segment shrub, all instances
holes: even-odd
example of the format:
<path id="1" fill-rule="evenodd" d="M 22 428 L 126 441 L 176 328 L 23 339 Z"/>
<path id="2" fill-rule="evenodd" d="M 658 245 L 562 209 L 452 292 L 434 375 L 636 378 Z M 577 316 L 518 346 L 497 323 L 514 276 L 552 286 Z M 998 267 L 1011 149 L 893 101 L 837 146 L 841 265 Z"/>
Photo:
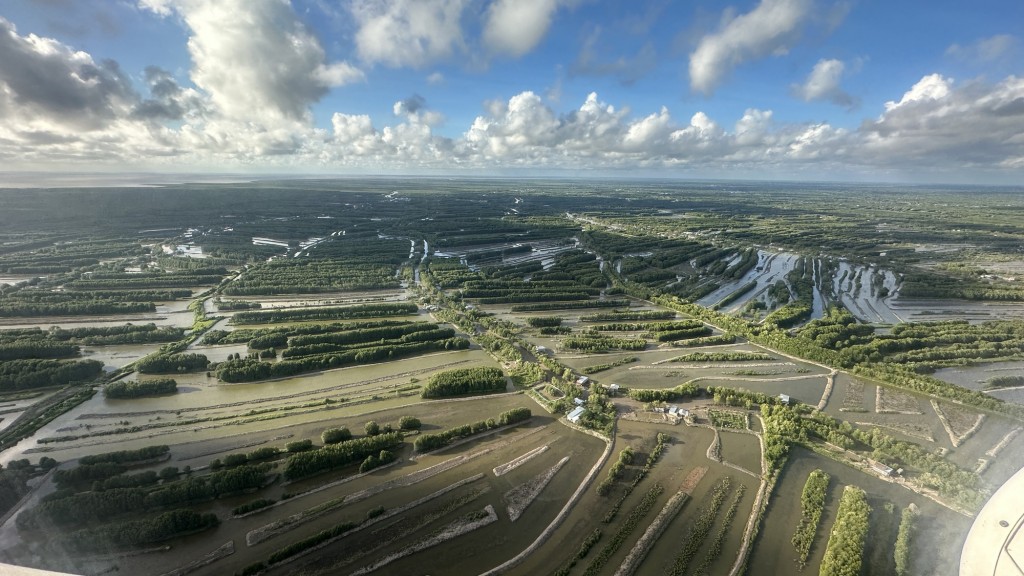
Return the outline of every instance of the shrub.
<path id="1" fill-rule="evenodd" d="M 321 438 L 324 444 L 335 444 L 349 440 L 352 438 L 352 434 L 347 427 L 342 427 L 340 428 L 333 428 L 325 430 L 322 434 Z"/>
<path id="2" fill-rule="evenodd" d="M 402 430 L 418 430 L 422 427 L 421 421 L 417 418 L 409 416 L 402 416 L 399 421 L 399 428 Z"/>
<path id="3" fill-rule="evenodd" d="M 308 439 L 303 440 L 295 441 L 287 443 L 285 449 L 287 452 L 292 453 L 302 452 L 313 448 L 312 440 Z"/>

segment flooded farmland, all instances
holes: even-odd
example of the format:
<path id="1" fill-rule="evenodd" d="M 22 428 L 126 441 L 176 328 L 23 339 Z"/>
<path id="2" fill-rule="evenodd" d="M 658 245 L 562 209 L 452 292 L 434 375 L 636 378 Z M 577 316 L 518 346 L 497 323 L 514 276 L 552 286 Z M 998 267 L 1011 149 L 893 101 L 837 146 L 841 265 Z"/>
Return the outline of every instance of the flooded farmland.
<path id="1" fill-rule="evenodd" d="M 633 183 L 579 199 L 540 179 L 502 190 L 485 181 L 465 183 L 441 202 L 429 183 L 394 182 L 385 188 L 359 179 L 360 190 L 291 191 L 297 203 L 280 203 L 277 183 L 220 191 L 262 201 L 260 210 L 215 198 L 179 222 L 143 226 L 164 233 L 16 250 L 18 262 L 44 267 L 55 257 L 65 270 L 0 293 L 0 463 L 17 488 L 16 508 L 0 523 L 1 560 L 83 574 L 485 574 L 500 566 L 509 574 L 603 575 L 696 574 L 724 576 L 746 564 L 746 574 L 796 574 L 794 535 L 802 513 L 800 494 L 811 471 L 820 469 L 832 476 L 803 574 L 819 570 L 846 485 L 867 491 L 869 538 L 858 552 L 869 574 L 893 573 L 901 513 L 912 504 L 919 511 L 910 574 L 954 574 L 959 545 L 980 505 L 1024 463 L 1024 410 L 995 398 L 1015 398 L 1019 386 L 987 390 L 991 380 L 1008 385 L 1021 369 L 1024 339 L 1013 318 L 1016 279 L 980 274 L 947 252 L 912 261 L 903 239 L 865 237 L 832 249 L 840 219 L 792 190 L 771 215 L 728 211 L 721 189 L 673 194 Z M 755 204 L 760 193 L 740 185 Z"/>

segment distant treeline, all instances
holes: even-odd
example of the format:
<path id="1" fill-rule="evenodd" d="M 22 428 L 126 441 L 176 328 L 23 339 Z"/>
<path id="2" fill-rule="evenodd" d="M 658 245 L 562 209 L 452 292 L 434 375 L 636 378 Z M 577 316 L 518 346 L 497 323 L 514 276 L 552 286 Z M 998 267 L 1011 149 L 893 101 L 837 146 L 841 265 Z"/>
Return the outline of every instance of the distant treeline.
<path id="1" fill-rule="evenodd" d="M 329 307 L 241 312 L 235 315 L 232 321 L 236 324 L 261 324 L 313 320 L 338 320 L 415 314 L 418 309 L 415 303 L 378 303 L 374 304 L 366 304 L 344 307 Z"/>
<path id="2" fill-rule="evenodd" d="M 103 371 L 103 363 L 95 360 L 88 360 L 68 362 L 44 359 L 24 359 L 0 362 L 0 391 L 4 392 L 52 386 L 62 386 L 74 382 L 82 382 L 96 379 Z"/>
<path id="3" fill-rule="evenodd" d="M 619 299 L 613 300 L 595 300 L 560 302 L 546 302 L 529 304 L 512 305 L 511 312 L 551 311 L 549 310 L 572 309 L 599 308 L 620 308 L 629 306 L 629 300 Z"/>
<path id="4" fill-rule="evenodd" d="M 465 349 L 469 347 L 469 341 L 464 338 L 448 338 L 442 340 L 395 345 L 369 347 L 333 353 L 312 355 L 292 360 L 284 360 L 274 363 L 264 362 L 252 359 L 241 359 L 231 360 L 219 364 L 216 371 L 217 377 L 225 382 L 234 383 L 292 376 L 306 372 L 336 368 L 353 365 L 390 360 L 432 351 Z"/>
<path id="5" fill-rule="evenodd" d="M 49 316 L 109 315 L 154 312 L 156 307 L 152 302 L 115 302 L 102 300 L 55 303 L 5 302 L 0 303 L 0 317 Z"/>

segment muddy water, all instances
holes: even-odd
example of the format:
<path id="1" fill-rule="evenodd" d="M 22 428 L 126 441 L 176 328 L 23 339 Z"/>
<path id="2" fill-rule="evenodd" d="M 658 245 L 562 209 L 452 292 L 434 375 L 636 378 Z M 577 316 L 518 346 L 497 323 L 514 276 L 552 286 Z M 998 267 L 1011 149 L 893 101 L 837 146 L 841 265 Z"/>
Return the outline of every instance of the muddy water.
<path id="1" fill-rule="evenodd" d="M 986 363 L 972 366 L 944 368 L 935 372 L 933 376 L 945 381 L 974 390 L 983 390 L 988 380 L 1001 376 L 1017 376 L 1024 375 L 1024 361 L 1010 361 L 1006 362 Z"/>
<path id="2" fill-rule="evenodd" d="M 865 553 L 864 574 L 890 574 L 895 531 L 884 510 L 884 504 L 889 501 L 894 505 L 897 527 L 900 510 L 911 502 L 921 507 L 923 514 L 918 518 L 920 529 L 912 547 L 913 573 L 940 576 L 957 574 L 960 549 L 970 525 L 970 520 L 902 487 L 873 477 L 834 461 L 816 455 L 802 448 L 794 447 L 771 500 L 751 556 L 748 573 L 752 576 L 771 576 L 796 573 L 795 551 L 790 541 L 800 520 L 800 495 L 807 477 L 813 469 L 822 469 L 832 477 L 824 513 L 804 573 L 816 574 L 825 549 L 843 486 L 856 485 L 867 491 L 873 510 L 869 534 L 878 535 L 869 537 L 869 546 Z"/>
<path id="3" fill-rule="evenodd" d="M 726 575 L 734 559 L 733 551 L 739 548 L 743 532 L 759 481 L 754 478 L 706 459 L 706 451 L 714 434 L 708 429 L 679 427 L 677 437 L 680 441 L 669 449 L 663 462 L 658 464 L 658 468 L 664 467 L 657 475 L 665 488 L 664 501 L 676 491 L 686 476 L 695 467 L 707 467 L 708 471 L 697 485 L 680 513 L 668 526 L 637 571 L 638 575 L 649 575 L 664 574 L 672 565 L 701 509 L 709 499 L 713 486 L 728 475 L 733 491 L 740 483 L 746 487 L 746 493 L 729 528 L 722 555 L 709 566 L 709 575 Z M 688 573 L 693 571 L 703 560 L 707 554 L 709 545 L 720 529 L 724 512 L 733 498 L 730 492 L 706 540 L 690 565 Z M 624 546 L 626 552 L 619 555 L 623 558 L 661 508 L 657 506 Z"/>
<path id="4" fill-rule="evenodd" d="M 242 424 L 231 420 L 160 428 L 137 433 L 100 436 L 46 445 L 47 453 L 60 460 L 83 454 L 138 447 L 157 443 L 172 444 L 213 439 L 267 429 L 278 429 L 308 421 L 325 421 L 349 414 L 361 414 L 389 406 L 406 405 L 419 402 L 419 396 L 389 397 L 397 387 L 410 384 L 411 376 L 394 376 L 403 373 L 413 373 L 425 380 L 431 373 L 453 363 L 459 366 L 494 365 L 482 351 L 457 351 L 407 359 L 391 363 L 347 368 L 277 381 L 251 384 L 221 385 L 204 374 L 174 375 L 179 384 L 179 393 L 174 395 L 126 400 L 108 400 L 101 393 L 46 425 L 32 438 L 24 440 L 11 450 L 5 451 L 5 457 L 18 458 L 26 449 L 38 447 L 35 439 L 131 426 L 162 423 L 213 416 L 244 416 L 250 409 L 302 404 L 330 398 L 349 397 L 350 389 L 328 390 L 333 387 L 350 383 L 368 382 L 355 388 L 363 391 L 369 401 L 374 389 L 381 400 L 363 404 L 307 408 L 282 418 Z M 117 414 L 115 418 L 97 419 L 83 416 Z M 292 396 L 287 399 L 273 400 L 282 396 Z"/>
<path id="5" fill-rule="evenodd" d="M 131 345 L 81 346 L 81 355 L 83 359 L 97 360 L 104 362 L 104 370 L 110 372 L 137 360 L 158 350 L 162 344 L 129 344 Z"/>
<path id="6" fill-rule="evenodd" d="M 199 507 L 219 514 L 224 522 L 215 530 L 173 542 L 174 554 L 149 554 L 118 560 L 121 573 L 156 574 L 206 553 L 230 538 L 236 541 L 236 554 L 196 574 L 230 574 L 288 544 L 343 521 L 364 518 L 367 511 L 378 506 L 394 508 L 482 471 L 488 477 L 450 494 L 450 498 L 480 485 L 490 485 L 490 491 L 476 502 L 431 526 L 428 530 L 379 553 L 384 554 L 406 545 L 458 516 L 489 503 L 498 509 L 502 527 L 468 535 L 409 559 L 415 567 L 424 562 L 432 573 L 447 573 L 447 565 L 465 566 L 458 573 L 477 573 L 503 555 L 514 555 L 540 532 L 575 487 L 603 449 L 603 442 L 554 423 L 550 417 L 539 415 L 527 424 L 410 462 L 404 461 L 398 465 L 309 496 L 288 500 L 287 504 L 241 520 L 228 519 L 230 508 L 256 497 L 279 498 L 283 491 L 298 492 L 354 474 L 353 468 L 335 472 L 287 486 L 274 485 L 257 495 L 240 496 Z M 512 443 L 412 486 L 392 489 L 304 524 L 283 535 L 248 549 L 244 543 L 245 533 L 271 521 L 427 467 L 511 439 Z M 425 404 L 332 423 L 358 429 L 369 416 L 380 422 L 394 422 L 403 414 L 419 416 L 431 430 L 496 416 L 501 411 L 518 406 L 534 407 L 530 401 L 519 394 L 453 403 Z M 510 488 L 534 477 L 568 454 L 572 458 L 514 525 L 509 523 L 500 496 Z M 542 444 L 551 446 L 547 452 L 499 479 L 489 469 Z M 349 538 L 310 558 L 328 561 L 347 548 Z M 406 514 L 417 514 L 443 502 L 443 498 Z M 207 452 L 219 442 L 209 441 L 193 449 Z M 308 436 L 311 431 L 296 425 L 294 438 Z M 481 551 L 473 558 L 466 557 L 465 548 Z M 171 450 L 176 456 L 183 450 L 179 445 Z M 293 566 L 279 573 L 291 573 Z M 323 427 L 315 427 L 317 435 Z M 176 458 L 173 465 L 182 465 Z M 403 454 L 408 455 L 408 444 Z"/>
<path id="7" fill-rule="evenodd" d="M 760 476 L 761 467 L 760 444 L 756 436 L 749 434 L 724 431 L 720 431 L 721 456 L 724 461 L 737 465 Z"/>
<path id="8" fill-rule="evenodd" d="M 893 305 L 893 309 L 907 322 L 939 321 L 953 319 L 965 319 L 972 323 L 978 323 L 991 320 L 1020 319 L 1024 317 L 1024 304 L 1016 303 L 983 302 L 960 300 L 916 299 L 898 298 Z"/>
<path id="9" fill-rule="evenodd" d="M 793 401 L 814 406 L 818 403 L 826 385 L 826 379 L 822 376 L 812 376 L 796 379 L 772 380 L 773 376 L 765 376 L 761 381 L 757 377 L 711 378 L 700 382 L 700 386 L 721 386 L 764 393 L 769 396 L 777 396 L 781 394 L 789 395 Z"/>
<path id="10" fill-rule="evenodd" d="M 725 285 L 698 300 L 697 303 L 703 306 L 710 307 L 746 284 L 756 280 L 757 286 L 739 298 L 727 307 L 726 312 L 733 313 L 739 311 L 749 301 L 761 295 L 793 269 L 799 257 L 790 253 L 775 253 L 763 251 L 759 251 L 759 264 L 740 279 Z"/>

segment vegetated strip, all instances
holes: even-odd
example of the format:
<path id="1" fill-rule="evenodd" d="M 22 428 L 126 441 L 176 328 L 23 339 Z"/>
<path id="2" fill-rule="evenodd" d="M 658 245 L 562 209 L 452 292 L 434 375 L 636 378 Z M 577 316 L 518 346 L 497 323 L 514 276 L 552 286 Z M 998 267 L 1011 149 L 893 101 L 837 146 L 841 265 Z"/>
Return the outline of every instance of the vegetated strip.
<path id="1" fill-rule="evenodd" d="M 1024 429 L 1018 426 L 1009 431 L 999 442 L 985 453 L 987 455 L 993 457 L 997 456 L 1014 438 L 1021 433 Z"/>
<path id="2" fill-rule="evenodd" d="M 672 576 L 680 576 L 686 573 L 688 565 L 696 555 L 711 529 L 713 523 L 723 502 L 729 491 L 731 478 L 727 476 L 714 487 L 710 502 L 699 511 L 698 517 L 693 523 L 683 543 L 682 549 L 676 556 L 672 566 L 667 573 Z"/>
<path id="3" fill-rule="evenodd" d="M 958 435 L 954 430 L 939 402 L 931 398 L 930 403 L 947 433 L 954 448 L 959 447 L 961 443 L 972 436 L 981 426 L 985 419 L 986 415 L 980 413 L 976 415 L 975 421 L 971 428 Z"/>
<path id="4" fill-rule="evenodd" d="M 866 536 L 869 525 L 870 506 L 868 505 L 865 492 L 860 488 L 853 486 L 847 486 L 844 491 L 820 569 L 820 576 L 856 576 L 860 573 Z"/>
<path id="5" fill-rule="evenodd" d="M 601 308 L 624 308 L 629 307 L 631 301 L 623 299 L 618 300 L 593 300 L 561 302 L 548 302 L 512 305 L 510 311 L 514 313 L 520 312 L 543 311 L 570 309 Z"/>
<path id="6" fill-rule="evenodd" d="M 416 314 L 418 307 L 412 303 L 377 303 L 375 304 L 366 304 L 344 307 L 327 307 L 238 312 L 232 319 L 233 324 L 262 324 L 314 320 L 339 320 Z"/>
<path id="7" fill-rule="evenodd" d="M 370 573 L 390 563 L 428 548 L 438 545 L 492 523 L 499 519 L 492 505 L 487 505 L 483 510 L 472 513 L 457 520 L 431 536 L 419 541 L 408 547 L 394 554 L 388 556 L 373 564 L 364 567 L 352 573 L 352 576 L 357 576 Z"/>
<path id="8" fill-rule="evenodd" d="M 610 509 L 602 519 L 603 523 L 608 524 L 614 519 L 622 505 L 635 488 L 649 473 L 665 449 L 670 437 L 662 433 L 658 433 L 657 442 L 654 448 L 650 453 L 644 466 L 634 478 L 616 503 Z"/>
<path id="9" fill-rule="evenodd" d="M 707 576 L 710 566 L 720 555 L 732 523 L 741 501 L 745 493 L 746 487 L 741 484 L 737 488 L 734 497 L 727 510 L 715 539 L 712 542 L 701 564 L 694 572 L 694 576 Z"/>
<path id="10" fill-rule="evenodd" d="M 640 359 L 635 356 L 629 356 L 610 363 L 594 365 L 582 369 L 582 373 L 590 375 L 628 364 L 636 362 Z"/>
<path id="11" fill-rule="evenodd" d="M 658 498 L 664 490 L 660 484 L 655 484 L 644 496 L 627 518 L 611 540 L 601 551 L 584 572 L 584 576 L 595 576 L 600 573 L 607 561 L 611 558 L 655 504 Z"/>
<path id="12" fill-rule="evenodd" d="M 668 362 L 709 362 L 762 361 L 777 360 L 774 356 L 765 353 L 755 352 L 734 351 L 730 352 L 694 352 L 669 359 Z"/>
<path id="13" fill-rule="evenodd" d="M 159 576 L 183 576 L 208 565 L 216 561 L 231 555 L 235 552 L 234 540 L 230 540 L 205 556 L 179 568 L 164 573 Z"/>
<path id="14" fill-rule="evenodd" d="M 510 521 L 515 522 L 543 490 L 558 471 L 569 461 L 570 457 L 566 456 L 546 471 L 538 475 L 532 479 L 510 490 L 503 495 L 503 500 L 506 504 Z"/>
<path id="15" fill-rule="evenodd" d="M 517 436 L 501 443 L 496 444 L 470 454 L 458 456 L 399 478 L 378 484 L 364 490 L 347 495 L 310 508 L 289 517 L 275 521 L 250 531 L 246 536 L 247 545 L 252 546 L 281 534 L 295 527 L 336 509 L 361 500 L 390 489 L 409 486 L 442 473 L 471 460 L 517 441 L 544 428 L 538 428 Z"/>
<path id="16" fill-rule="evenodd" d="M 549 445 L 545 445 L 533 449 L 524 454 L 519 456 L 504 464 L 494 467 L 492 471 L 497 478 L 507 473 L 524 464 L 533 458 L 545 452 L 549 449 Z"/>
<path id="17" fill-rule="evenodd" d="M 371 532 L 373 538 L 368 545 L 356 551 L 345 554 L 344 558 L 337 561 L 329 568 L 335 572 L 342 566 L 350 564 L 367 555 L 404 539 L 467 504 L 474 501 L 490 491 L 490 485 L 486 485 L 469 491 L 449 500 L 439 507 L 430 510 L 418 516 L 394 522 Z"/>
<path id="18" fill-rule="evenodd" d="M 673 495 L 645 531 L 615 573 L 615 576 L 631 576 L 643 561 L 654 544 L 661 536 L 670 523 L 680 511 L 690 496 L 687 492 L 680 490 Z"/>
<path id="19" fill-rule="evenodd" d="M 894 550 L 894 558 L 895 562 L 896 576 L 907 576 L 910 572 L 910 546 L 912 542 L 914 530 L 914 525 L 917 515 L 916 507 L 912 503 L 902 511 L 900 524 Z"/>
<path id="20" fill-rule="evenodd" d="M 792 540 L 797 552 L 797 564 L 801 570 L 805 567 L 812 543 L 818 529 L 818 525 L 823 511 L 826 494 L 830 479 L 829 475 L 817 468 L 809 474 L 803 489 L 801 497 L 801 519 Z"/>
<path id="21" fill-rule="evenodd" d="M 268 560 L 268 564 L 277 565 L 295 560 L 316 550 L 329 545 L 340 539 L 365 529 L 431 501 L 484 477 L 484 473 L 479 473 L 473 476 L 463 479 L 421 498 L 402 506 L 388 510 L 377 516 L 367 519 L 360 523 L 344 523 L 318 533 L 310 537 L 282 548 L 273 553 Z"/>

